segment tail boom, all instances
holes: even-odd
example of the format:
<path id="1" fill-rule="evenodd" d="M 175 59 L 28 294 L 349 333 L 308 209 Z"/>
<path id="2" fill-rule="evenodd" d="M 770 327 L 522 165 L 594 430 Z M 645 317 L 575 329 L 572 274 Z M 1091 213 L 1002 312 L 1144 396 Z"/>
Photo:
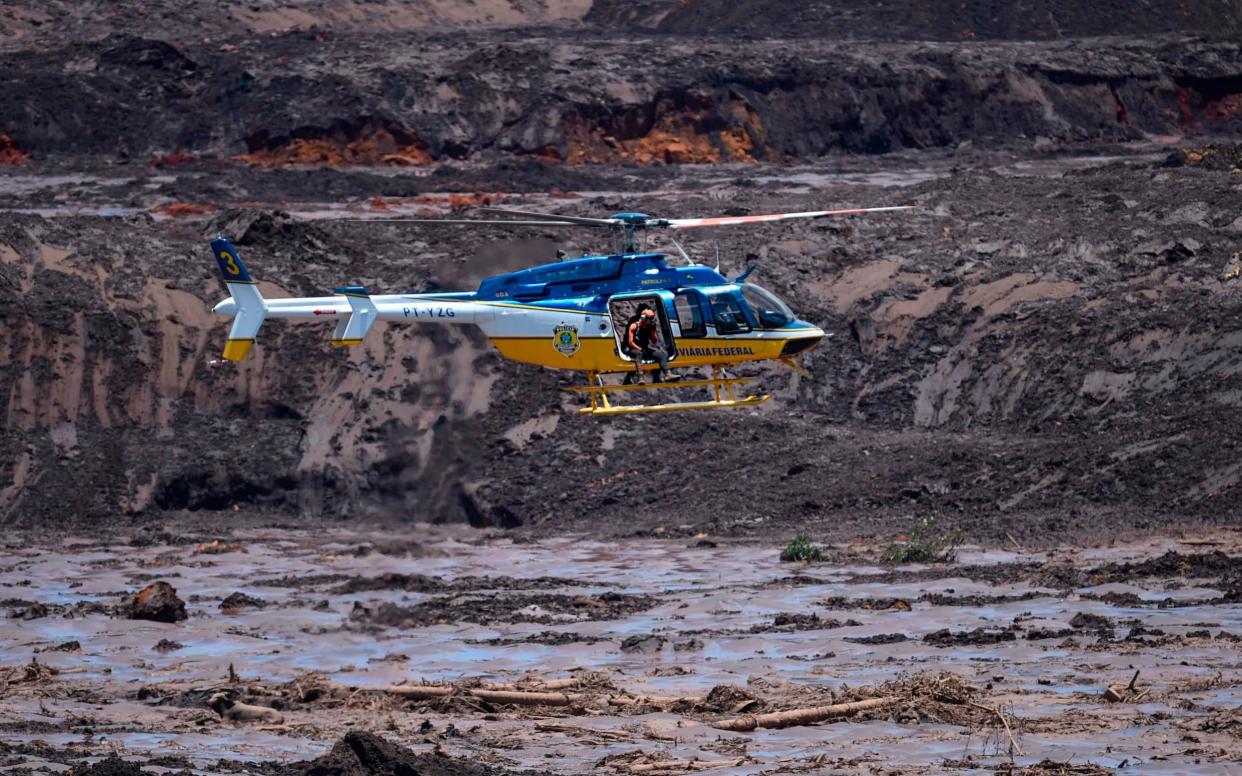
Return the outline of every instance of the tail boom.
<path id="1" fill-rule="evenodd" d="M 230 297 L 214 305 L 213 312 L 234 318 L 223 354 L 225 359 L 239 362 L 248 354 L 264 321 L 268 318 L 282 318 L 294 320 L 316 320 L 333 319 L 337 322 L 329 343 L 334 347 L 345 347 L 360 344 L 376 320 L 428 323 L 485 325 L 496 317 L 495 307 L 474 301 L 473 294 L 415 294 L 370 296 L 361 285 L 338 288 L 333 296 L 265 299 L 230 241 L 222 236 L 212 240 L 212 247 Z"/>

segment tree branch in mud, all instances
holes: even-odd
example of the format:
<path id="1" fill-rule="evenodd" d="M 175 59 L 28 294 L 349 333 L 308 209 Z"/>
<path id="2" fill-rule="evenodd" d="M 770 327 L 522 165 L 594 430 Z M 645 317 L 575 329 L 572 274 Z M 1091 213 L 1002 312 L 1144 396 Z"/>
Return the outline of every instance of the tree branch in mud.
<path id="1" fill-rule="evenodd" d="M 969 701 L 969 705 L 979 709 L 993 713 L 1000 719 L 1009 738 L 1011 745 L 1011 753 L 1020 756 L 1024 756 L 1022 749 L 1018 744 L 1005 714 L 999 708 L 987 706 Z"/>
<path id="2" fill-rule="evenodd" d="M 654 696 L 636 695 L 610 686 L 597 693 L 567 693 L 555 691 L 583 685 L 582 679 L 572 678 L 543 682 L 536 685 L 504 684 L 478 687 L 423 684 L 395 685 L 372 688 L 348 687 L 349 691 L 356 693 L 374 691 L 415 700 L 429 700 L 457 695 L 499 704 L 566 706 L 580 704 L 596 699 L 614 706 L 648 705 L 666 709 L 679 705 L 691 705 L 703 702 L 703 698 L 684 696 Z M 513 689 L 513 687 L 533 687 L 539 689 Z"/>
<path id="3" fill-rule="evenodd" d="M 1116 685 L 1109 685 L 1104 693 L 1105 699 L 1111 703 L 1126 702 L 1135 702 L 1147 696 L 1151 692 L 1150 688 L 1140 691 L 1137 686 L 1140 670 L 1136 670 L 1128 685 L 1124 686 Z"/>
<path id="4" fill-rule="evenodd" d="M 637 763 L 623 767 L 624 771 L 633 774 L 662 774 L 689 771 L 700 771 L 718 768 L 743 766 L 747 758 L 737 758 L 733 760 L 723 761 L 672 760 L 646 763 Z"/>
<path id="5" fill-rule="evenodd" d="M 811 707 L 758 715 L 744 715 L 740 717 L 715 722 L 710 725 L 718 729 L 742 732 L 752 731 L 758 728 L 779 728 L 812 724 L 831 719 L 850 716 L 859 712 L 889 706 L 899 701 L 899 697 L 891 696 L 826 706 Z"/>
<path id="6" fill-rule="evenodd" d="M 536 705 L 565 706 L 583 702 L 590 697 L 584 694 L 571 694 L 556 692 L 533 692 L 424 685 L 396 685 L 377 688 L 384 693 L 419 700 L 440 698 L 458 694 L 476 698 L 489 702 L 522 705 Z"/>

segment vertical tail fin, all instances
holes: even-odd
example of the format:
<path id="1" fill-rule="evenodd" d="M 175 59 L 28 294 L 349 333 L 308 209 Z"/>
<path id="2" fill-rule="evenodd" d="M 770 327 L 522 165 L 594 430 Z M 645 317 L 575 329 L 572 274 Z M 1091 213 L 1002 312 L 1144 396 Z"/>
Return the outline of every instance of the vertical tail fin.
<path id="1" fill-rule="evenodd" d="M 231 242 L 226 238 L 219 236 L 210 242 L 220 268 L 221 274 L 235 305 L 234 319 L 223 354 L 224 359 L 239 361 L 246 357 L 266 316 L 266 305 L 254 281 Z"/>

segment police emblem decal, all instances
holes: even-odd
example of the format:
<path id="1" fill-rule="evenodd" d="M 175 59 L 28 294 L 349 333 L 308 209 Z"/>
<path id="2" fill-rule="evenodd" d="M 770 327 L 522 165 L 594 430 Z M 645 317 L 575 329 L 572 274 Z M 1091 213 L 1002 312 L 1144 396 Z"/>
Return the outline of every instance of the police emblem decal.
<path id="1" fill-rule="evenodd" d="M 578 334 L 578 327 L 562 323 L 554 328 L 553 341 L 554 348 L 563 355 L 567 357 L 573 356 L 580 348 L 580 340 Z"/>

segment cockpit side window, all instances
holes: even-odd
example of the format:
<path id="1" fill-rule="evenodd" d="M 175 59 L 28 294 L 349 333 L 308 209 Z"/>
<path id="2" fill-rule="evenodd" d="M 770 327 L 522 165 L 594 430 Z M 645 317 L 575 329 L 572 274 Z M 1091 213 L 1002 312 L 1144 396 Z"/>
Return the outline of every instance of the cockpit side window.
<path id="1" fill-rule="evenodd" d="M 702 337 L 706 335 L 705 321 L 703 317 L 697 296 L 694 292 L 682 292 L 675 297 L 674 308 L 682 337 Z"/>
<path id="2" fill-rule="evenodd" d="M 718 334 L 726 335 L 749 332 L 751 327 L 738 300 L 732 293 L 723 292 L 710 296 L 712 312 L 716 328 Z"/>
<path id="3" fill-rule="evenodd" d="M 795 317 L 791 309 L 773 293 L 753 283 L 747 283 L 742 286 L 742 293 L 755 316 L 761 328 L 772 329 L 784 327 L 794 321 Z"/>

